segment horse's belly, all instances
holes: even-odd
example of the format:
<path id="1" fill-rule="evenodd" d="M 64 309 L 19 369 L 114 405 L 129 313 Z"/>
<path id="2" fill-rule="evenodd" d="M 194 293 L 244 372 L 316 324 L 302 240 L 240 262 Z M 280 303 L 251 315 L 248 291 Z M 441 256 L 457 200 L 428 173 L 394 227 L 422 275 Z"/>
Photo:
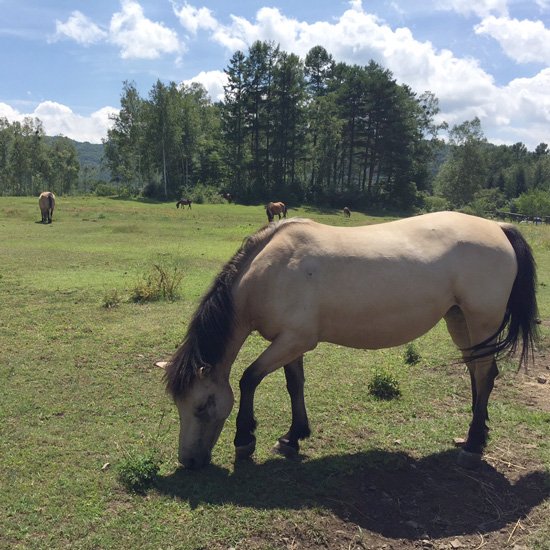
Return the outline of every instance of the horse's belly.
<path id="1" fill-rule="evenodd" d="M 365 349 L 376 349 L 392 347 L 404 344 L 413 340 L 424 334 L 436 325 L 447 311 L 447 307 L 442 305 L 438 308 L 427 307 L 398 312 L 389 312 L 373 314 L 366 312 L 360 315 L 342 315 L 337 319 L 333 316 L 322 321 L 319 333 L 319 340 L 333 343 L 349 347 Z"/>

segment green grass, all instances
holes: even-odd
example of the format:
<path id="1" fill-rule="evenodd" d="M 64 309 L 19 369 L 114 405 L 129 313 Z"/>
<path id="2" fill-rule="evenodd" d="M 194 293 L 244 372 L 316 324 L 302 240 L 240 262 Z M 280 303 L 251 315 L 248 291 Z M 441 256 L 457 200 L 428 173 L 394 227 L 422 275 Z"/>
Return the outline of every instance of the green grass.
<path id="1" fill-rule="evenodd" d="M 163 389 L 162 372 L 153 362 L 169 357 L 183 337 L 188 320 L 213 277 L 246 237 L 267 222 L 262 206 L 194 205 L 192 210 L 176 210 L 175 205 L 83 197 L 59 197 L 52 225 L 40 225 L 37 199 L 0 197 L 0 544 L 0 548 L 228 548 L 278 548 L 291 545 L 280 538 L 290 530 L 305 536 L 311 548 L 332 539 L 330 520 L 343 517 L 339 507 L 341 484 L 369 468 L 391 471 L 409 463 L 421 465 L 432 460 L 455 464 L 451 438 L 465 434 L 470 417 L 469 379 L 463 366 L 453 363 L 458 356 L 442 323 L 414 344 L 420 355 L 418 364 L 405 364 L 405 347 L 369 352 L 322 344 L 306 357 L 306 397 L 313 434 L 303 445 L 304 461 L 290 462 L 270 454 L 271 445 L 289 428 L 290 406 L 281 370 L 264 380 L 257 392 L 258 441 L 255 463 L 233 464 L 234 409 L 213 452 L 213 465 L 197 473 L 177 470 L 178 413 Z M 515 440 L 536 442 L 523 453 L 538 470 L 550 469 L 550 416 L 518 401 L 512 365 L 505 370 L 491 401 L 492 439 L 489 448 L 513 446 Z M 177 300 L 134 304 L 127 299 L 138 280 L 155 264 L 177 268 L 183 276 Z M 145 457 L 153 450 L 162 462 L 156 486 L 144 495 L 127 491 L 116 476 L 128 456 Z M 523 228 L 535 249 L 539 266 L 541 318 L 550 319 L 550 227 Z M 380 367 L 394 375 L 402 394 L 399 400 L 381 401 L 368 395 L 367 380 Z M 337 212 L 298 209 L 288 212 L 332 224 L 353 225 L 384 221 L 354 212 L 350 221 Z M 231 382 L 237 395 L 239 376 L 266 346 L 255 333 L 245 344 L 233 368 Z M 532 535 L 542 549 L 550 530 L 545 522 Z M 104 307 L 108 296 L 116 296 L 116 307 Z M 376 532 L 376 525 L 356 520 L 357 524 Z"/>

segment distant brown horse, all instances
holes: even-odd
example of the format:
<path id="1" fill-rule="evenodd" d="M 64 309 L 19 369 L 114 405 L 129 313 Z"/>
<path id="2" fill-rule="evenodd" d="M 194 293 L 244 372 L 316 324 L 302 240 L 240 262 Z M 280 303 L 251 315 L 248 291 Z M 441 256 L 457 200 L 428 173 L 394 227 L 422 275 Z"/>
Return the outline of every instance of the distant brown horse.
<path id="1" fill-rule="evenodd" d="M 39 205 L 41 212 L 42 219 L 42 223 L 51 223 L 54 209 L 55 205 L 55 196 L 52 192 L 46 191 L 40 194 L 39 199 Z"/>
<path id="2" fill-rule="evenodd" d="M 273 221 L 275 215 L 278 215 L 279 219 L 281 219 L 281 214 L 284 216 L 282 217 L 286 219 L 287 209 L 286 205 L 282 202 L 269 202 L 265 208 L 269 223 Z"/>
<path id="3" fill-rule="evenodd" d="M 230 193 L 226 192 L 223 192 L 219 194 L 222 198 L 226 199 L 228 203 L 232 203 L 233 199 L 233 197 Z"/>
<path id="4" fill-rule="evenodd" d="M 351 216 L 351 212 L 349 208 L 344 206 L 343 211 L 344 216 L 349 218 Z"/>
<path id="5" fill-rule="evenodd" d="M 190 210 L 191 208 L 192 201 L 189 199 L 181 199 L 176 203 L 176 207 L 179 208 L 181 204 L 182 208 L 186 205 L 187 205 Z"/>

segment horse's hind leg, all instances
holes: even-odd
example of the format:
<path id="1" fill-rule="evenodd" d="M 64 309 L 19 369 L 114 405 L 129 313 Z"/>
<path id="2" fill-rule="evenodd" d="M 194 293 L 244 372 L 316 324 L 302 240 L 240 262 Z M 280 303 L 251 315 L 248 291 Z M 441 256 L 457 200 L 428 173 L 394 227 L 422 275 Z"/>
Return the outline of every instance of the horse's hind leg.
<path id="1" fill-rule="evenodd" d="M 472 345 L 471 331 L 473 327 L 469 327 L 465 317 L 460 309 L 455 305 L 444 317 L 453 340 L 459 349 L 463 350 L 463 357 L 470 373 L 472 397 L 472 409 L 473 417 L 470 426 L 467 440 L 458 457 L 459 464 L 468 468 L 473 468 L 478 466 L 481 460 L 481 455 L 487 442 L 488 428 L 486 424 L 488 417 L 487 407 L 490 394 L 494 386 L 494 380 L 498 373 L 498 369 L 493 355 L 473 360 L 468 350 Z"/>
<path id="2" fill-rule="evenodd" d="M 291 399 L 292 421 L 289 431 L 279 439 L 273 450 L 288 457 L 293 457 L 297 455 L 299 451 L 299 440 L 309 437 L 310 433 L 309 423 L 305 404 L 304 391 L 304 387 L 305 379 L 303 365 L 303 355 L 294 361 L 284 366 L 287 389 Z"/>

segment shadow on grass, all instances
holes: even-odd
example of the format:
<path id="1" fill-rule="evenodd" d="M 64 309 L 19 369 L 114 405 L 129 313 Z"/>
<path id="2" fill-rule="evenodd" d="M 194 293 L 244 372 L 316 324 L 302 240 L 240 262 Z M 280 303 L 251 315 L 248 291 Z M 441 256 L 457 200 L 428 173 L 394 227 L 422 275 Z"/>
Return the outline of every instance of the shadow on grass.
<path id="1" fill-rule="evenodd" d="M 241 507 L 296 510 L 321 507 L 330 511 L 340 518 L 387 537 L 413 539 L 425 534 L 437 538 L 497 530 L 523 517 L 550 495 L 550 475 L 542 471 L 528 473 L 512 483 L 502 474 L 486 463 L 474 473 L 456 466 L 456 451 L 446 451 L 417 460 L 402 452 L 371 451 L 363 453 L 296 462 L 274 457 L 261 465 L 248 460 L 236 463 L 234 472 L 211 465 L 200 471 L 179 470 L 158 480 L 157 489 L 160 493 L 189 502 L 190 506 L 231 504 Z"/>

